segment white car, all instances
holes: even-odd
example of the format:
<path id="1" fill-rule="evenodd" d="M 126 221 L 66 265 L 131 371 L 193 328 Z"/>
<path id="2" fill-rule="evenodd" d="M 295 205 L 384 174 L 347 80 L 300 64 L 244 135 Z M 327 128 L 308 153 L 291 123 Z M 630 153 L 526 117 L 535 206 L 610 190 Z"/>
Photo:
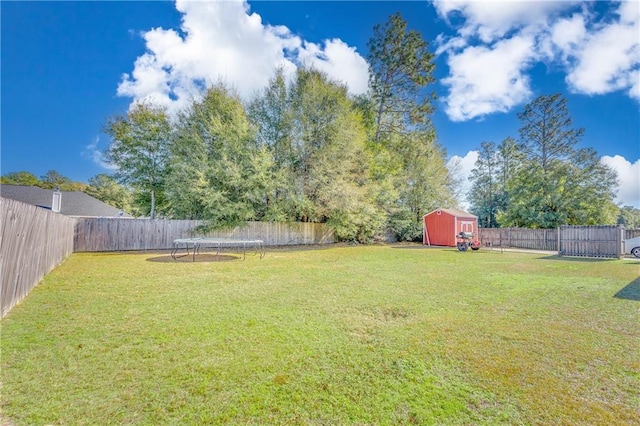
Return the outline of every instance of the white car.
<path id="1" fill-rule="evenodd" d="M 624 249 L 625 253 L 634 255 L 636 257 L 640 258 L 640 237 L 638 237 L 634 238 L 628 239 L 624 241 Z"/>

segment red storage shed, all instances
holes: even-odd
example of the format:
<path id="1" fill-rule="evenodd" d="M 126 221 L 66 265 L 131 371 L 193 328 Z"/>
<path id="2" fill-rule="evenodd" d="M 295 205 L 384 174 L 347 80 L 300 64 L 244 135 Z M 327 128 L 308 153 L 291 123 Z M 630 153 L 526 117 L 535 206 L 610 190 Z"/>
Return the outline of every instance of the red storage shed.
<path id="1" fill-rule="evenodd" d="M 456 235 L 462 232 L 473 232 L 477 239 L 478 226 L 477 217 L 469 213 L 460 210 L 450 209 L 437 209 L 423 216 L 423 244 L 427 245 L 448 246 L 456 247 Z"/>

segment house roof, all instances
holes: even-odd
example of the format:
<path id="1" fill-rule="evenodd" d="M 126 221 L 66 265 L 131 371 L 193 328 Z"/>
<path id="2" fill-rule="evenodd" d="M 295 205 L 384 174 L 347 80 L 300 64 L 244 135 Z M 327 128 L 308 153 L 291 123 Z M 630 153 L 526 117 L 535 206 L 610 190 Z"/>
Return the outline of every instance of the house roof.
<path id="1" fill-rule="evenodd" d="M 456 217 L 471 218 L 477 218 L 478 217 L 472 214 L 461 210 L 453 209 L 437 209 L 430 212 L 423 216 L 427 216 L 437 212 L 440 211 Z"/>
<path id="2" fill-rule="evenodd" d="M 62 193 L 61 200 L 61 208 L 60 213 L 68 216 L 89 217 L 132 217 L 125 213 L 123 214 L 120 210 L 82 192 L 76 191 L 59 191 Z M 0 187 L 0 196 L 51 210 L 53 199 L 53 190 L 33 186 L 11 185 L 2 184 Z"/>

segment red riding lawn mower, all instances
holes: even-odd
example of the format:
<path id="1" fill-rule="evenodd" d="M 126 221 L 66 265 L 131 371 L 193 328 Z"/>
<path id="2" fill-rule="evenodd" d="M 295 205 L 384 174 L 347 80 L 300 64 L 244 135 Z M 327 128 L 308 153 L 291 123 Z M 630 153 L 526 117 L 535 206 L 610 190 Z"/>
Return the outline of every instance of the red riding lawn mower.
<path id="1" fill-rule="evenodd" d="M 456 244 L 459 251 L 467 251 L 468 247 L 475 251 L 479 250 L 480 246 L 480 242 L 478 240 L 474 240 L 474 232 L 461 232 L 456 235 Z"/>

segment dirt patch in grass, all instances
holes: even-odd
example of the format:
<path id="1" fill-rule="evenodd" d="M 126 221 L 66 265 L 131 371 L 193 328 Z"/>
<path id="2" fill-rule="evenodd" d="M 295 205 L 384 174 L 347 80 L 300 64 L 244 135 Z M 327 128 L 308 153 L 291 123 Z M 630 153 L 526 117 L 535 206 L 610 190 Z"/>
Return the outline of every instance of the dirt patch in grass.
<path id="1" fill-rule="evenodd" d="M 205 253 L 207 254 L 199 254 L 195 256 L 189 255 L 182 255 L 174 259 L 171 255 L 154 256 L 146 259 L 150 262 L 175 263 L 198 263 L 219 262 L 226 261 L 241 260 L 242 258 L 237 256 L 229 255 L 220 255 Z"/>

